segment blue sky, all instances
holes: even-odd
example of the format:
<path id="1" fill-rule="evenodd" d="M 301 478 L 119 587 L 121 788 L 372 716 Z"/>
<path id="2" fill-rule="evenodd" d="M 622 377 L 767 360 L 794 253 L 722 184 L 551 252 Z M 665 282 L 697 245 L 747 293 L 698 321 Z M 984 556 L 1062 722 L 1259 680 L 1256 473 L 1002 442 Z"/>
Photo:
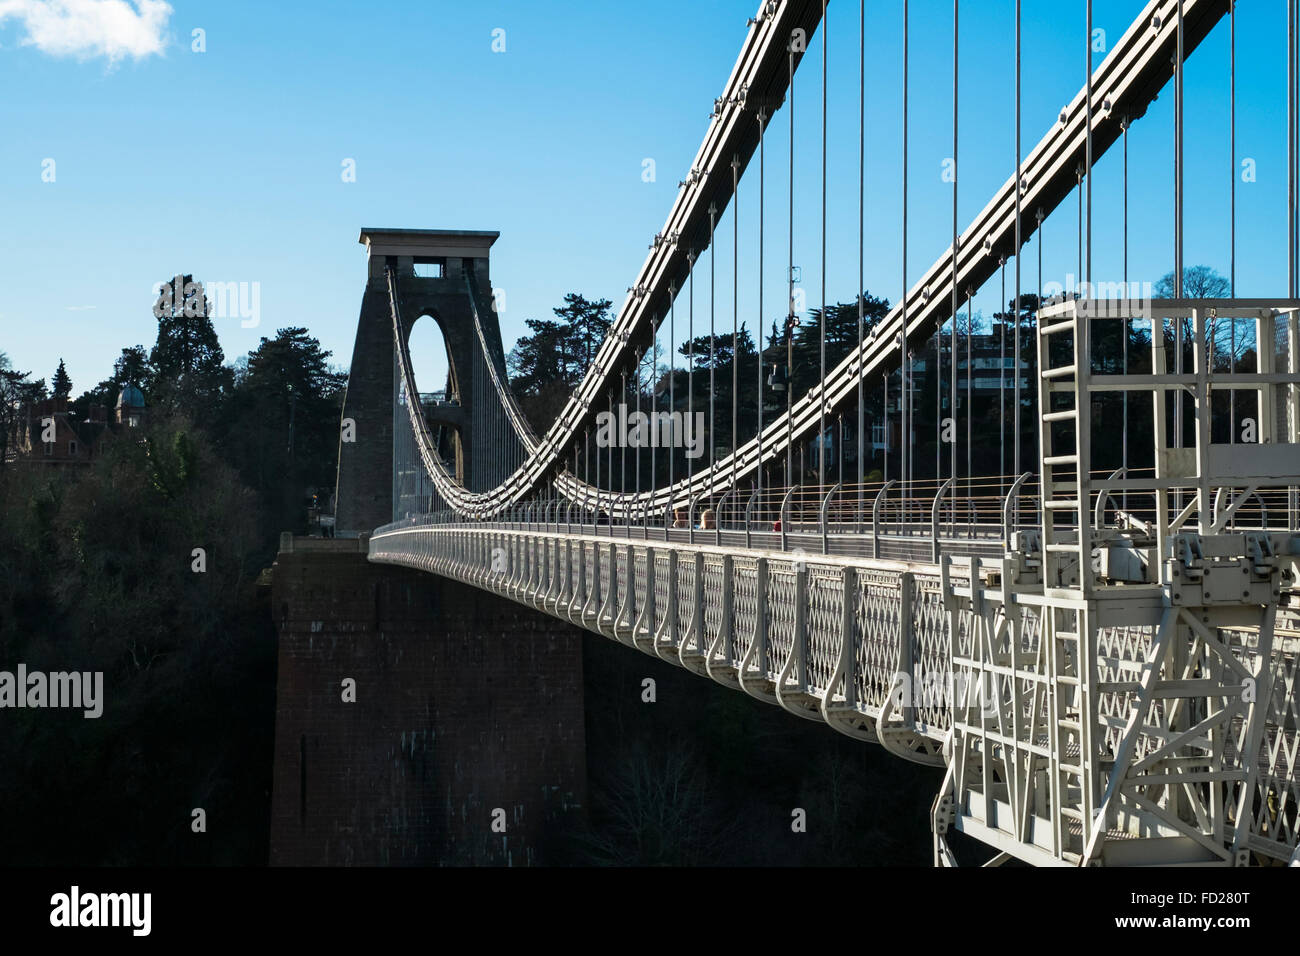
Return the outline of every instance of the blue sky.
<path id="1" fill-rule="evenodd" d="M 360 226 L 500 230 L 491 276 L 507 296 L 502 333 L 508 349 L 530 318 L 547 318 L 569 290 L 621 302 L 665 218 L 740 48 L 756 0 L 656 0 L 655 4 L 496 2 L 170 3 L 118 0 L 0 0 L 0 303 L 0 345 L 17 367 L 48 379 L 63 356 L 78 392 L 105 378 L 122 346 L 154 343 L 153 285 L 183 270 L 207 281 L 258 283 L 261 324 L 250 328 L 236 316 L 215 322 L 229 361 L 281 326 L 306 325 L 346 367 L 366 277 Z M 1241 159 L 1255 160 L 1258 181 L 1238 184 L 1238 295 L 1279 296 L 1286 293 L 1285 36 L 1282 2 L 1242 4 L 1238 16 L 1238 156 L 1228 153 L 1227 19 L 1188 62 L 1186 260 L 1228 271 L 1228 179 Z M 959 208 L 963 228 L 1012 171 L 1013 0 L 969 0 L 962 4 Z M 912 0 L 909 273 L 913 280 L 948 246 L 951 187 L 939 174 L 951 150 L 951 2 Z M 868 2 L 867 288 L 894 301 L 900 293 L 901 2 Z M 836 0 L 829 5 L 829 227 L 826 298 L 852 299 L 858 271 L 857 185 L 858 3 Z M 1131 131 L 1130 279 L 1155 282 L 1173 263 L 1172 88 Z M 1024 0 L 1024 141 L 1026 154 L 1083 82 L 1085 3 Z M 810 305 L 820 303 L 821 32 L 796 78 L 796 259 Z M 740 184 L 740 250 L 732 250 L 732 208 L 718 224 L 715 323 L 729 331 L 733 317 L 731 257 L 739 252 L 740 320 L 754 328 L 759 278 L 757 165 Z M 773 119 L 767 141 L 765 327 L 784 310 L 787 120 L 784 109 Z M 1122 279 L 1120 156 L 1116 149 L 1098 163 L 1094 183 L 1094 278 Z M 1046 223 L 1044 279 L 1064 283 L 1078 256 L 1073 198 Z M 1094 23 L 1114 43 L 1144 5 L 1136 0 L 1095 0 Z M 424 389 L 442 385 L 431 332 L 418 332 L 416 364 Z M 708 323 L 708 254 L 696 276 L 696 332 Z M 976 298 L 975 309 L 991 312 L 1000 296 L 996 277 Z M 1037 247 L 1026 247 L 1025 287 L 1037 284 Z M 496 28 L 505 30 L 505 53 L 491 50 Z M 656 182 L 641 178 L 646 157 L 656 163 Z M 355 160 L 356 182 L 343 182 L 344 161 Z M 194 29 L 202 29 L 206 52 L 192 52 Z"/>

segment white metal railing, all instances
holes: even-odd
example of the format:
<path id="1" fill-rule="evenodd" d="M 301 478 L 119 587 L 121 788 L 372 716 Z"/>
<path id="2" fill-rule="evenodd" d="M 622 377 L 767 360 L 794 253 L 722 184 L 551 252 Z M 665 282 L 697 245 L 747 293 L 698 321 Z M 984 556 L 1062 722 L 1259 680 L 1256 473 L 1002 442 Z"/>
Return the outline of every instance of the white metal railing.
<path id="1" fill-rule="evenodd" d="M 673 662 L 864 739 L 888 738 L 890 748 L 932 764 L 935 744 L 948 730 L 949 703 L 940 696 L 916 701 L 884 728 L 875 727 L 890 692 L 902 679 L 911 686 L 945 686 L 950 665 L 939 567 L 895 561 L 865 561 L 858 557 L 757 551 L 740 553 L 725 544 L 602 535 L 598 526 L 567 527 L 526 514 L 519 522 L 456 524 L 425 515 L 379 528 L 369 539 L 370 560 L 402 565 L 445 576 L 506 597 Z M 902 574 L 914 584 L 901 597 L 893 586 Z"/>
<path id="2" fill-rule="evenodd" d="M 971 741 L 996 741 L 1016 723 L 1032 727 L 1048 713 L 1039 653 L 1042 615 L 1053 610 L 1051 598 L 1018 584 L 1014 555 L 958 557 L 943 549 L 937 562 L 875 559 L 859 555 L 778 550 L 780 535 L 769 536 L 772 547 L 746 549 L 701 531 L 696 542 L 653 533 L 629 538 L 607 525 L 565 523 L 554 501 L 525 507 L 512 521 L 466 524 L 426 515 L 380 527 L 369 539 L 369 559 L 438 574 L 493 593 L 580 626 L 862 740 L 877 742 L 908 760 L 940 766 L 953 733 L 964 739 L 961 767 L 981 758 Z M 1259 770 L 1247 779 L 1256 809 L 1238 840 L 1234 820 L 1216 820 L 1208 838 L 1282 860 L 1295 853 L 1300 831 L 1295 809 L 1300 796 L 1296 681 L 1300 660 L 1299 615 L 1279 626 L 1263 669 L 1275 676 L 1263 701 L 1266 731 L 1257 739 L 1235 730 L 1218 774 L 1236 780 L 1255 759 Z M 1093 745 L 1101 761 L 1114 760 L 1123 744 L 1122 723 L 1134 705 L 1133 671 L 1157 651 L 1158 629 L 1148 624 L 1102 623 L 1095 628 L 1100 736 Z M 1004 842 L 1029 860 L 1069 862 L 1071 842 L 1038 846 L 1051 823 L 1040 817 L 1036 838 L 1021 825 L 1039 810 L 1026 803 L 1014 834 L 983 833 L 981 839 Z M 1249 628 L 1223 639 L 1248 659 L 1257 636 Z M 1053 795 L 1067 813 L 1078 813 L 1079 794 L 1068 788 Z M 1006 663 L 988 655 L 990 646 L 1011 638 Z M 1008 774 L 1019 764 L 996 749 L 989 756 Z M 992 676 L 997 690 L 985 690 L 982 678 Z M 1043 747 L 1027 737 L 1024 747 Z"/>

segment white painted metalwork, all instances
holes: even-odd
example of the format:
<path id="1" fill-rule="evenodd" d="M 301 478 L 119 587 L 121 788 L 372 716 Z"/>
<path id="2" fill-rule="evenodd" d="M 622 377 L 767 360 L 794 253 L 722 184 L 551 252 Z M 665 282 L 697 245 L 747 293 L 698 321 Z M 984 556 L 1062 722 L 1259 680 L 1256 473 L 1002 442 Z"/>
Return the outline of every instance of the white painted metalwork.
<path id="1" fill-rule="evenodd" d="M 1294 503 L 1300 480 L 1299 302 L 1173 301 L 1142 303 L 1158 334 L 1167 321 L 1190 323 L 1194 371 L 1167 373 L 1164 335 L 1154 334 L 1151 375 L 1094 375 L 1089 343 L 1091 324 L 1133 314 L 1139 304 L 1068 301 L 1045 308 L 1040 329 L 1042 436 L 1038 495 L 1026 495 L 1029 476 L 1018 478 L 994 522 L 944 530 L 939 519 L 953 483 L 934 488 L 926 522 L 886 521 L 891 481 L 874 493 L 870 519 L 830 520 L 836 488 L 815 490 L 816 532 L 791 524 L 797 488 L 778 490 L 780 531 L 751 528 L 752 496 L 741 528 L 715 528 L 712 536 L 629 521 L 618 539 L 598 511 L 524 506 L 494 522 L 466 522 L 453 514 L 425 515 L 380 528 L 370 537 L 370 558 L 442 574 L 544 611 L 910 760 L 947 767 L 932 813 L 936 864 L 954 862 L 946 834 L 961 829 L 996 850 L 995 862 L 1015 858 L 1038 864 L 1242 864 L 1295 859 L 1300 838 L 1300 710 L 1296 695 L 1300 653 L 1300 535 Z M 1156 467 L 1092 474 L 1086 409 L 1095 393 L 1149 393 L 1156 427 Z M 1207 318 L 1252 317 L 1259 341 L 1287 343 L 1253 373 L 1217 374 L 1207 358 Z M 1214 389 L 1250 390 L 1261 410 L 1260 443 L 1224 452 L 1210 441 L 1208 403 Z M 1181 448 L 1169 438 L 1172 390 L 1182 390 L 1195 441 Z M 1016 526 L 1024 500 L 1038 512 L 1035 526 Z M 883 545 L 913 556 L 903 561 L 879 558 Z"/>

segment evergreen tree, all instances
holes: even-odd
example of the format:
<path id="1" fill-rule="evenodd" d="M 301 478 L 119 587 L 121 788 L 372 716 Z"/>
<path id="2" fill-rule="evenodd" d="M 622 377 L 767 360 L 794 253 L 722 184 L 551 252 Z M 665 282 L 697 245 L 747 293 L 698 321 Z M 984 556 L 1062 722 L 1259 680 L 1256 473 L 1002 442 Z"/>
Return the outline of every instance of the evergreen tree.
<path id="1" fill-rule="evenodd" d="M 132 347 L 122 349 L 121 353 L 114 363 L 114 369 L 111 381 L 120 387 L 130 383 L 142 388 L 148 381 L 150 373 L 148 353 L 142 345 L 137 345 Z"/>
<path id="2" fill-rule="evenodd" d="M 568 359 L 579 364 L 577 369 L 579 378 L 592 363 L 612 323 L 610 312 L 612 304 L 609 299 L 589 300 L 580 294 L 570 293 L 565 296 L 565 306 L 553 310 L 555 314 L 567 328 L 566 344 L 570 350 Z"/>
<path id="3" fill-rule="evenodd" d="M 19 427 L 23 420 L 23 407 L 44 397 L 44 380 L 34 383 L 29 380 L 30 373 L 14 370 L 8 355 L 0 351 L 0 466 L 4 465 L 11 447 L 17 443 L 19 436 Z"/>
<path id="4" fill-rule="evenodd" d="M 114 407 L 120 392 L 128 384 L 144 389 L 146 404 L 153 403 L 149 385 L 150 373 L 148 365 L 148 353 L 141 344 L 127 348 L 123 348 L 115 361 L 112 375 L 78 397 L 73 404 L 73 410 L 84 420 L 88 419 L 91 406 L 102 405 L 110 410 Z"/>
<path id="5" fill-rule="evenodd" d="M 281 530 L 301 529 L 305 522 L 305 500 L 311 488 L 332 487 L 335 476 L 340 400 L 347 376 L 332 370 L 327 361 L 331 354 L 304 327 L 280 328 L 273 338 L 262 337 L 258 347 L 248 354 L 247 369 L 226 407 L 223 447 L 227 460 L 240 469 L 243 483 L 258 493 L 266 510 L 265 522 Z"/>
<path id="6" fill-rule="evenodd" d="M 72 389 L 72 382 L 66 370 L 64 360 L 60 358 L 58 366 L 51 381 L 51 389 L 52 397 L 59 399 L 68 399 Z"/>
<path id="7" fill-rule="evenodd" d="M 513 390 L 519 398 L 522 409 L 536 431 L 543 432 L 549 427 L 592 362 L 612 323 L 610 312 L 612 304 L 608 299 L 589 300 L 580 294 L 570 293 L 565 296 L 565 305 L 553 310 L 557 320 L 527 320 L 526 324 L 533 334 L 519 338 L 507 361 Z"/>
<path id="8" fill-rule="evenodd" d="M 566 353 L 567 331 L 560 323 L 550 320 L 528 319 L 526 324 L 533 334 L 521 338 L 509 355 L 508 368 L 512 375 L 511 384 L 518 395 L 539 395 L 550 384 L 558 381 L 570 388 L 577 383 L 574 374 L 577 368 Z"/>
<path id="9" fill-rule="evenodd" d="M 149 385 L 151 405 L 194 411 L 200 409 L 209 414 L 218 407 L 233 383 L 232 371 L 224 365 L 224 355 L 210 318 L 210 307 L 201 284 L 193 282 L 191 275 L 177 277 L 163 287 L 153 309 L 158 321 L 158 337 L 147 361 L 152 373 Z"/>
<path id="10" fill-rule="evenodd" d="M 821 308 L 810 309 L 809 321 L 799 324 L 794 331 L 794 364 L 793 377 L 796 400 L 821 379 Z M 828 373 L 849 355 L 857 342 L 858 332 L 858 302 L 842 302 L 826 307 L 826 368 Z M 868 337 L 889 312 L 889 301 L 864 292 L 862 297 L 863 307 L 863 335 Z"/>

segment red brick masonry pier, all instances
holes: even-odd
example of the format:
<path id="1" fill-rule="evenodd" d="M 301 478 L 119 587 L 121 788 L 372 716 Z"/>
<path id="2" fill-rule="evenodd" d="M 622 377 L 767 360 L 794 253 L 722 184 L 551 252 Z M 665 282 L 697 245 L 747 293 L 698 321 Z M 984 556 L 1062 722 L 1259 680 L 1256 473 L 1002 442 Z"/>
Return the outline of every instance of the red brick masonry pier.
<path id="1" fill-rule="evenodd" d="M 543 863 L 585 812 L 586 782 L 581 631 L 522 606 L 437 576 L 367 561 L 364 540 L 284 538 L 274 567 L 273 607 L 280 636 L 270 854 L 271 865 L 526 865 Z M 344 702 L 346 679 L 355 680 L 355 702 Z"/>

